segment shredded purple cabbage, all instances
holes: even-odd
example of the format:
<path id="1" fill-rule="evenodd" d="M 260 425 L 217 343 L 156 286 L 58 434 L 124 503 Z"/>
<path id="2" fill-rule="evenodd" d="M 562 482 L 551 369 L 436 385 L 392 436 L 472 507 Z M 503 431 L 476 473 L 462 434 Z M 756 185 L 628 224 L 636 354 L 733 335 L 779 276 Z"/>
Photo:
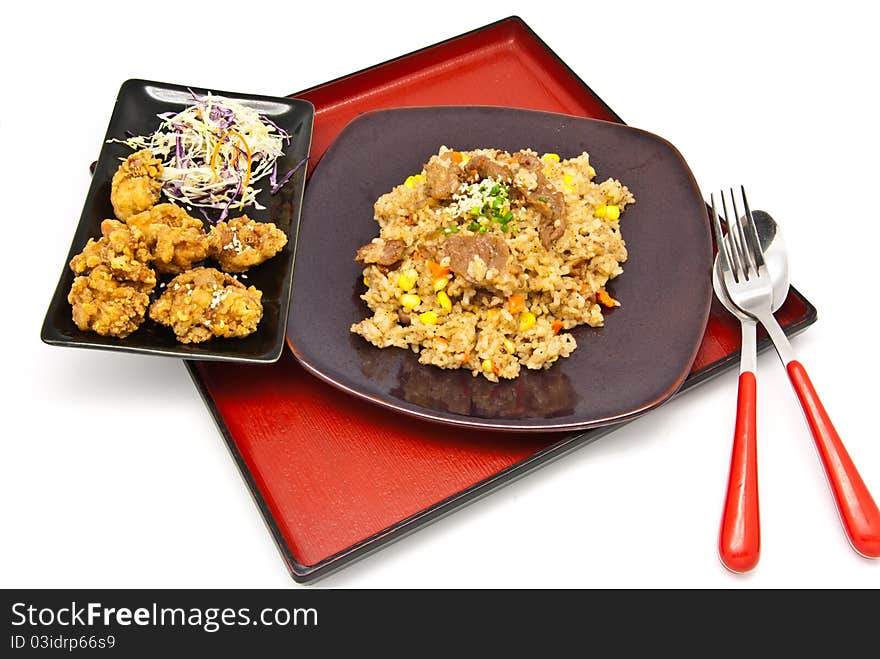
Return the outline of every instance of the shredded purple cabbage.
<path id="1" fill-rule="evenodd" d="M 291 136 L 283 129 L 265 115 L 260 115 L 260 118 L 275 128 L 282 137 L 286 145 L 290 145 Z"/>
<path id="2" fill-rule="evenodd" d="M 178 167 L 182 167 L 183 152 L 182 147 L 182 139 L 179 130 L 176 139 L 176 159 Z"/>
<path id="3" fill-rule="evenodd" d="M 290 179 L 293 175 L 301 166 L 307 162 L 308 157 L 304 158 L 285 175 L 281 180 L 271 186 L 270 194 L 274 194 L 278 192 Z M 275 173 L 273 172 L 273 178 Z"/>

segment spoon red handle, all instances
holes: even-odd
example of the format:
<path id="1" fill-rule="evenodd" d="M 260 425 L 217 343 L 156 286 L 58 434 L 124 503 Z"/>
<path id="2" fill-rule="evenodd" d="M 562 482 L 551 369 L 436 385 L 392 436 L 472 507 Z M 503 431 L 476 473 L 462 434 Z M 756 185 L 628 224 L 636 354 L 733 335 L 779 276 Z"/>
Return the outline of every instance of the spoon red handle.
<path id="1" fill-rule="evenodd" d="M 760 529 L 758 491 L 756 414 L 756 394 L 757 387 L 755 375 L 752 371 L 743 371 L 739 378 L 736 419 L 729 476 L 719 539 L 719 553 L 722 563 L 730 570 L 736 572 L 747 572 L 757 565 L 760 554 Z"/>
<path id="2" fill-rule="evenodd" d="M 791 382 L 803 409 L 831 487 L 844 527 L 853 547 L 858 553 L 870 558 L 880 558 L 880 513 L 877 506 L 837 433 L 804 368 L 797 360 L 792 360 L 785 366 Z"/>

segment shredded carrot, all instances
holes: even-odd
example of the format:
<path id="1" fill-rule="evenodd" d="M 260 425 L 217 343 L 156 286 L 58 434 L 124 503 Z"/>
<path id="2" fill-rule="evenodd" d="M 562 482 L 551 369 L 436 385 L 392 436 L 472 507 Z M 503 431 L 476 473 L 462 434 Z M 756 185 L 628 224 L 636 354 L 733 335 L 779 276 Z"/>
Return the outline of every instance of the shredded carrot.
<path id="1" fill-rule="evenodd" d="M 451 156 L 452 160 L 456 163 L 461 163 L 463 159 L 463 157 L 462 153 L 457 151 L 453 151 Z"/>
<path id="2" fill-rule="evenodd" d="M 515 315 L 520 313 L 525 310 L 524 300 L 521 295 L 513 295 L 508 298 L 508 304 L 510 312 Z"/>
<path id="3" fill-rule="evenodd" d="M 449 274 L 450 272 L 450 268 L 442 266 L 438 263 L 432 260 L 428 260 L 428 265 L 433 279 L 439 279 Z"/>
<path id="4" fill-rule="evenodd" d="M 236 131 L 229 130 L 220 137 L 215 146 L 210 161 L 210 168 L 214 174 L 215 180 L 218 178 L 216 170 L 216 161 L 221 146 L 227 137 L 232 136 L 238 139 L 244 148 L 246 155 L 246 172 L 243 185 L 243 189 L 247 188 L 249 184 L 251 174 L 252 154 L 250 147 L 244 137 Z M 236 162 L 239 160 L 237 155 Z"/>
<path id="5" fill-rule="evenodd" d="M 619 302 L 610 296 L 604 288 L 600 288 L 597 292 L 596 296 L 598 301 L 603 305 L 607 307 L 611 307 L 620 306 Z"/>
<path id="6" fill-rule="evenodd" d="M 554 335 L 558 334 L 560 330 L 564 327 L 564 323 L 560 321 L 556 321 L 551 324 L 551 327 Z"/>

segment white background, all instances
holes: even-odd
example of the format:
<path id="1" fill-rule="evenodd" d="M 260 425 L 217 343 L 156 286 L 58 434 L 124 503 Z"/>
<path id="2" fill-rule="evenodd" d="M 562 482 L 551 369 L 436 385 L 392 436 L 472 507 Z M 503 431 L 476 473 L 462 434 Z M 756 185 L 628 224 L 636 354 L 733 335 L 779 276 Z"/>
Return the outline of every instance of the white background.
<path id="1" fill-rule="evenodd" d="M 686 157 L 704 193 L 744 182 L 754 206 L 768 210 L 782 223 L 791 252 L 794 284 L 819 308 L 819 322 L 793 341 L 866 483 L 880 500 L 880 442 L 875 424 L 880 363 L 877 352 L 878 182 L 877 20 L 859 3 L 650 3 L 616 2 L 444 2 L 429 16 L 426 3 L 212 3 L 12 4 L 5 8 L 0 119 L 2 182 L 2 453 L 0 457 L 0 585 L 22 587 L 295 587 L 205 407 L 179 361 L 45 346 L 38 334 L 89 185 L 88 164 L 97 157 L 120 83 L 131 77 L 283 96 L 467 31 L 517 13 L 628 123 L 658 133 L 673 142 Z M 880 562 L 858 557 L 846 541 L 810 436 L 777 357 L 768 352 L 759 359 L 759 451 L 763 553 L 755 572 L 737 577 L 719 565 L 716 543 L 733 427 L 736 375 L 731 372 L 499 492 L 319 582 L 319 587 L 678 587 L 682 588 L 880 587 Z"/>

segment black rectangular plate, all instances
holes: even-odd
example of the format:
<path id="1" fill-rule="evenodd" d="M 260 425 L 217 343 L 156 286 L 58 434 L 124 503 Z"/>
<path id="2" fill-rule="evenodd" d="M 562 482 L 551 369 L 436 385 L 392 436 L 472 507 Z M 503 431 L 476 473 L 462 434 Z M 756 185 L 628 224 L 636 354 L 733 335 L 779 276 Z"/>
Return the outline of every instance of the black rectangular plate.
<path id="1" fill-rule="evenodd" d="M 161 122 L 157 115 L 164 112 L 178 112 L 193 103 L 193 94 L 204 97 L 209 90 L 132 78 L 121 86 L 78 225 L 56 289 L 49 306 L 41 332 L 42 341 L 52 345 L 120 351 L 190 359 L 264 363 L 278 361 L 284 348 L 296 243 L 307 168 L 302 166 L 277 194 L 270 196 L 268 180 L 261 181 L 258 200 L 266 209 L 246 208 L 244 212 L 252 219 L 274 223 L 288 235 L 289 242 L 280 253 L 267 262 L 248 271 L 244 283 L 261 289 L 264 314 L 257 331 L 242 339 L 216 339 L 199 344 L 184 344 L 177 342 L 171 330 L 147 319 L 137 331 L 123 339 L 103 336 L 78 329 L 73 320 L 67 297 L 75 276 L 67 265 L 72 257 L 81 251 L 90 237 L 100 237 L 101 220 L 114 217 L 110 199 L 111 180 L 121 160 L 133 152 L 130 148 L 110 139 L 125 139 L 128 134 L 147 135 L 156 130 Z M 309 155 L 314 117 L 314 105 L 304 100 L 211 90 L 210 94 L 235 100 L 254 108 L 290 134 L 291 142 L 277 163 L 280 176 Z M 191 215 L 201 217 L 194 208 Z M 157 284 L 155 296 L 162 290 Z"/>

